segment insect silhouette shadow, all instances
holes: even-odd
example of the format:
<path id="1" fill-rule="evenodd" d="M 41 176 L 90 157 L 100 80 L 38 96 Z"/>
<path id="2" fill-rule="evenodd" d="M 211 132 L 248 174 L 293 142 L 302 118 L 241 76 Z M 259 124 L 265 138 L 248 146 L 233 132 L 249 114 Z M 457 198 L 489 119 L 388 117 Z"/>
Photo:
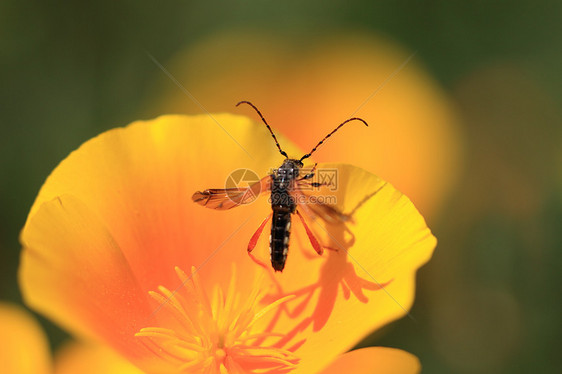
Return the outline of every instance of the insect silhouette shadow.
<path id="1" fill-rule="evenodd" d="M 284 292 L 282 285 L 277 282 L 277 292 L 268 296 L 271 301 L 291 294 L 296 298 L 289 303 L 284 303 L 276 312 L 268 327 L 272 329 L 279 319 L 284 315 L 291 319 L 301 319 L 305 313 L 310 310 L 309 306 L 312 302 L 316 303 L 310 315 L 304 317 L 298 325 L 284 335 L 277 344 L 282 347 L 296 337 L 298 333 L 303 331 L 311 326 L 313 331 L 319 331 L 324 327 L 333 311 L 340 289 L 345 300 L 349 300 L 352 296 L 362 303 L 367 303 L 369 299 L 365 292 L 380 290 L 392 282 L 392 278 L 381 284 L 365 270 L 366 276 L 362 277 L 356 272 L 356 267 L 363 268 L 361 264 L 357 263 L 347 252 L 355 245 L 355 238 L 349 226 L 353 222 L 327 223 L 325 229 L 332 244 L 324 254 L 326 258 L 321 266 L 320 275 L 317 281 L 294 291 Z M 351 211 L 354 212 L 383 188 L 385 184 L 367 196 Z M 293 344 L 292 350 L 298 348 L 305 340 L 301 340 Z"/>

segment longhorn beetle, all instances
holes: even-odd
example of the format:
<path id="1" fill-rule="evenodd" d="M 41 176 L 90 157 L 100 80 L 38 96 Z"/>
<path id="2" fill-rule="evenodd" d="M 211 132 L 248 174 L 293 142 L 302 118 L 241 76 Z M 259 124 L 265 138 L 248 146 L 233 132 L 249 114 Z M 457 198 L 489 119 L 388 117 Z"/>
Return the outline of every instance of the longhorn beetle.
<path id="1" fill-rule="evenodd" d="M 300 195 L 305 195 L 302 187 L 321 187 L 321 183 L 308 181 L 315 176 L 316 164 L 309 173 L 301 176 L 301 170 L 304 166 L 303 161 L 311 156 L 327 139 L 348 122 L 359 121 L 368 126 L 363 119 L 356 117 L 345 120 L 326 136 L 308 153 L 304 155 L 299 159 L 292 159 L 283 150 L 271 128 L 257 107 L 248 101 L 241 101 L 236 106 L 247 104 L 255 110 L 271 134 L 280 153 L 286 158 L 280 167 L 274 170 L 272 174 L 245 188 L 207 189 L 201 192 L 195 192 L 192 197 L 193 201 L 208 208 L 220 210 L 227 210 L 253 201 L 256 195 L 262 192 L 271 191 L 271 204 L 272 212 L 261 224 L 250 240 L 247 249 L 252 259 L 256 260 L 250 253 L 254 248 L 267 222 L 272 218 L 270 241 L 270 257 L 272 266 L 275 271 L 282 271 L 285 266 L 288 252 L 291 227 L 291 218 L 293 214 L 298 215 L 304 227 L 312 246 L 320 256 L 323 252 L 323 248 L 318 241 L 306 223 L 297 206 L 301 207 L 327 221 L 345 221 L 348 217 L 331 206 L 318 203 L 313 206 L 306 206 L 296 198 Z"/>

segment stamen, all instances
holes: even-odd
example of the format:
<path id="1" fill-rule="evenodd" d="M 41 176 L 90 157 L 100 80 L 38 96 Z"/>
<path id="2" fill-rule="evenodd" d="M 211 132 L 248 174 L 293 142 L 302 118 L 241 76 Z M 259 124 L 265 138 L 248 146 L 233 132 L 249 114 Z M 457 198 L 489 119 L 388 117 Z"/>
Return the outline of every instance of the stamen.
<path id="1" fill-rule="evenodd" d="M 255 287 L 243 303 L 241 293 L 237 291 L 238 282 L 234 267 L 226 293 L 221 286 L 216 285 L 210 299 L 202 286 L 200 279 L 195 268 L 189 276 L 176 266 L 175 271 L 182 285 L 178 291 L 172 292 L 166 287 L 160 286 L 157 291 L 148 293 L 154 300 L 162 305 L 158 313 L 165 313 L 163 320 L 167 326 L 155 326 L 142 328 L 135 336 L 146 341 L 147 347 L 154 346 L 156 354 L 176 366 L 179 373 L 251 373 L 288 372 L 293 370 L 300 360 L 293 350 L 283 348 L 280 339 L 284 338 L 285 334 L 271 331 L 274 327 L 269 326 L 266 331 L 256 331 L 260 319 L 283 304 L 294 299 L 295 295 L 285 296 L 261 308 L 257 307 L 265 295 L 261 293 L 259 287 Z M 273 339 L 278 343 L 271 345 L 263 345 Z M 257 279 L 255 284 L 264 284 Z"/>

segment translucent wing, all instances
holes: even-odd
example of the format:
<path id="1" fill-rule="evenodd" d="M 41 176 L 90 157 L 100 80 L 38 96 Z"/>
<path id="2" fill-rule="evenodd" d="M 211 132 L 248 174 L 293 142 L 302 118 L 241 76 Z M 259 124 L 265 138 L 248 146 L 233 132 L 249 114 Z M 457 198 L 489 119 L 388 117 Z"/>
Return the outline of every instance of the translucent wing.
<path id="1" fill-rule="evenodd" d="M 316 186 L 306 180 L 296 181 L 295 189 L 293 193 L 299 206 L 310 218 L 315 219 L 319 218 L 329 224 L 339 224 L 349 222 L 353 222 L 351 215 L 342 212 L 334 205 L 324 202 L 323 199 L 319 198 L 319 194 L 314 192 L 319 190 L 322 186 Z M 325 195 L 320 194 L 320 197 L 325 196 Z"/>
<path id="2" fill-rule="evenodd" d="M 318 202 L 313 204 L 307 204 L 308 212 L 311 216 L 315 216 L 323 220 L 328 223 L 333 224 L 337 224 L 349 222 L 353 222 L 352 218 L 351 216 L 339 211 L 336 207 Z"/>
<path id="3" fill-rule="evenodd" d="M 195 203 L 211 209 L 224 210 L 231 209 L 238 206 L 251 203 L 262 193 L 270 190 L 271 178 L 269 175 L 257 182 L 245 188 L 208 189 L 202 191 L 198 191 L 193 194 L 192 199 Z"/>
<path id="4" fill-rule="evenodd" d="M 295 188 L 292 192 L 293 197 L 298 205 L 297 212 L 301 212 L 303 215 L 299 215 L 302 221 L 311 244 L 318 254 L 322 254 L 322 249 L 329 249 L 336 250 L 349 248 L 355 240 L 353 232 L 350 230 L 349 223 L 354 223 L 352 213 L 347 214 L 342 212 L 340 205 L 338 205 L 336 199 L 330 199 L 333 193 L 328 186 L 312 182 L 307 183 L 304 179 L 296 182 Z M 309 223 L 306 222 L 305 215 Z"/>

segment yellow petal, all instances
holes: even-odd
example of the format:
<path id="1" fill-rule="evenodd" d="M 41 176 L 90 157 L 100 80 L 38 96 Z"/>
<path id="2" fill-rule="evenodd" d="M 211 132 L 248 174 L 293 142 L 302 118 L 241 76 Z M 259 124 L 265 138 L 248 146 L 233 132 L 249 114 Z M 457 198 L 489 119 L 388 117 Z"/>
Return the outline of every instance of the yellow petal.
<path id="1" fill-rule="evenodd" d="M 104 224 L 78 199 L 70 195 L 63 195 L 48 202 L 44 203 L 27 225 L 22 239 L 26 248 L 21 262 L 20 281 L 27 303 L 70 330 L 84 337 L 99 339 L 103 337 L 114 341 L 122 347 L 126 347 L 131 355 L 141 355 L 144 349 L 135 344 L 133 337 L 137 323 L 150 312 L 146 294 L 142 292 L 137 281 L 119 247 Z"/>
<path id="2" fill-rule="evenodd" d="M 415 271 L 429 260 L 437 241 L 427 227 L 424 220 L 407 197 L 396 190 L 390 184 L 363 170 L 349 165 L 329 164 L 318 164 L 318 172 L 337 170 L 338 186 L 336 191 L 323 191 L 327 196 L 331 193 L 337 202 L 336 206 L 342 213 L 352 213 L 352 221 L 338 225 L 328 225 L 319 220 L 309 223 L 322 244 L 337 250 L 327 250 L 321 258 L 315 254 L 299 223 L 295 224 L 296 245 L 291 247 L 286 269 L 279 278 L 280 285 L 285 293 L 298 295 L 297 299 L 289 303 L 290 317 L 279 319 L 277 326 L 285 331 L 288 337 L 307 340 L 298 351 L 302 361 L 297 372 L 314 372 L 329 362 L 330 358 L 350 349 L 367 334 L 389 322 L 406 314 L 414 300 Z M 295 320 L 310 318 L 304 321 L 295 329 Z"/>
<path id="3" fill-rule="evenodd" d="M 85 374 L 143 374 L 143 372 L 114 352 L 105 347 L 97 345 L 93 345 L 84 343 L 73 342 L 67 344 L 58 350 L 55 359 L 55 374 L 74 374 L 78 373 Z"/>
<path id="4" fill-rule="evenodd" d="M 249 167 L 262 177 L 283 158 L 276 150 L 268 130 L 240 116 L 216 115 L 212 118 L 206 115 L 193 117 L 179 116 L 166 116 L 150 121 L 134 123 L 126 128 L 111 130 L 83 144 L 55 169 L 44 184 L 33 206 L 21 235 L 23 250 L 19 277 L 21 289 L 27 303 L 73 333 L 106 342 L 130 359 L 137 360 L 147 357 L 147 350 L 133 336 L 139 329 L 153 324 L 158 306 L 148 297 L 148 292 L 163 284 L 173 289 L 180 286 L 174 271 L 175 266 L 186 268 L 205 266 L 212 258 L 212 265 L 201 270 L 201 274 L 214 280 L 206 283 L 211 288 L 221 281 L 226 285 L 231 275 L 223 270 L 236 260 L 250 271 L 239 271 L 249 285 L 254 279 L 256 267 L 246 254 L 247 242 L 260 221 L 269 213 L 266 200 L 226 212 L 206 209 L 192 202 L 191 197 L 195 191 L 224 186 L 228 175 L 238 168 Z M 294 151 L 289 144 L 286 151 Z"/>
<path id="5" fill-rule="evenodd" d="M 365 374 L 412 374 L 419 373 L 421 369 L 419 361 L 415 356 L 407 352 L 398 349 L 382 347 L 370 347 L 352 351 L 344 354 L 339 357 L 328 367 L 320 372 L 320 374 L 338 374 L 342 373 Z"/>
<path id="6" fill-rule="evenodd" d="M 24 374 L 50 374 L 52 369 L 51 364 L 50 354 L 46 337 L 37 321 L 26 311 L 18 306 L 2 302 L 0 305 L 0 335 L 2 338 L 0 342 L 0 360 L 3 373 Z"/>
<path id="7" fill-rule="evenodd" d="M 270 291 L 273 278 L 285 293 L 296 293 L 297 299 L 286 303 L 295 313 L 286 316 L 281 309 L 270 313 L 255 325 L 276 322 L 275 333 L 286 333 L 285 347 L 301 345 L 294 353 L 301 359 L 300 372 L 313 372 L 327 365 L 333 358 L 349 349 L 372 330 L 404 314 L 413 302 L 415 270 L 430 258 L 435 242 L 422 218 L 409 200 L 379 178 L 358 168 L 340 165 L 321 165 L 320 168 L 336 168 L 341 181 L 337 192 L 337 207 L 345 213 L 355 210 L 348 230 L 341 227 L 311 226 L 329 246 L 344 245 L 339 251 L 327 251 L 321 258 L 315 254 L 298 223 L 285 271 L 255 285 L 255 273 L 263 271 L 246 256 L 247 243 L 260 222 L 272 211 L 265 198 L 227 212 L 206 209 L 192 202 L 191 195 L 198 190 L 223 187 L 229 174 L 239 168 L 249 168 L 264 177 L 283 160 L 265 126 L 231 115 L 199 116 L 166 116 L 107 132 L 87 142 L 60 164 L 47 180 L 32 208 L 21 237 L 23 246 L 20 282 L 25 299 L 32 306 L 74 333 L 104 341 L 145 371 L 166 372 L 155 354 L 134 337 L 134 333 L 145 326 L 159 326 L 160 306 L 149 299 L 148 293 L 162 285 L 173 291 L 182 287 L 173 268 L 196 268 L 209 295 L 218 286 L 227 291 L 231 276 L 228 270 L 235 264 L 244 293 L 257 287 Z M 301 152 L 279 135 L 280 144 L 292 156 L 302 156 Z M 254 250 L 255 255 L 268 257 L 267 240 L 262 238 Z"/>

